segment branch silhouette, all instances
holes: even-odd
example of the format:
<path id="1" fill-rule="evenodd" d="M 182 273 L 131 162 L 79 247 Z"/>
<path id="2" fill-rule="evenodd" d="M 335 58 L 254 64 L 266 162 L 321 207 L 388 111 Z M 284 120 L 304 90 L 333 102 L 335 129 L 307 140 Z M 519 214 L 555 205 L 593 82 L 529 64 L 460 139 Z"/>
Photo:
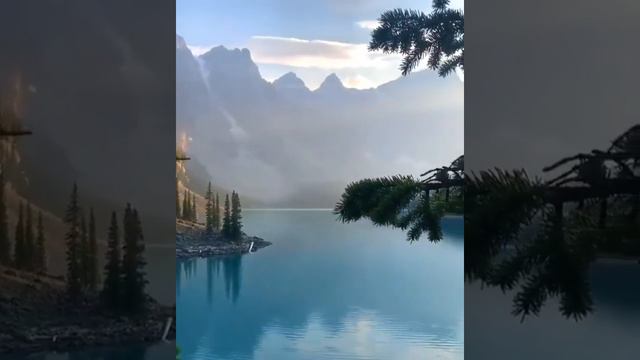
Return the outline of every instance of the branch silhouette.
<path id="1" fill-rule="evenodd" d="M 369 51 L 380 50 L 384 53 L 398 53 L 403 55 L 403 59 L 400 69 L 403 75 L 407 75 L 417 67 L 422 60 L 426 60 L 429 69 L 437 70 L 440 76 L 445 77 L 458 68 L 464 70 L 464 15 L 462 11 L 449 8 L 449 0 L 434 0 L 432 4 L 433 11 L 427 14 L 416 10 L 410 10 L 396 9 L 384 12 L 378 19 L 380 24 L 372 33 L 372 38 L 369 44 Z"/>
<path id="2" fill-rule="evenodd" d="M 416 241 L 426 232 L 430 241 L 436 242 L 442 239 L 441 218 L 447 213 L 463 213 L 464 159 L 461 155 L 449 165 L 428 171 L 421 175 L 422 179 L 401 175 L 372 179 L 365 179 L 349 184 L 333 212 L 338 215 L 340 221 L 351 222 L 364 218 L 370 219 L 376 225 L 396 227 L 408 231 L 407 235 L 408 241 Z"/>
<path id="3" fill-rule="evenodd" d="M 638 175 L 640 154 L 640 126 L 636 125 L 615 139 L 607 151 L 597 150 L 564 158 L 542 170 L 546 173 L 561 172 L 547 181 L 529 177 L 524 170 L 508 171 L 496 169 L 468 175 L 465 187 L 465 277 L 507 290 L 515 290 L 513 313 L 523 320 L 528 316 L 538 314 L 549 298 L 556 297 L 560 299 L 560 311 L 567 318 L 581 319 L 593 311 L 593 303 L 588 275 L 589 266 L 600 256 L 640 256 L 640 224 L 638 216 L 640 208 L 640 179 Z"/>

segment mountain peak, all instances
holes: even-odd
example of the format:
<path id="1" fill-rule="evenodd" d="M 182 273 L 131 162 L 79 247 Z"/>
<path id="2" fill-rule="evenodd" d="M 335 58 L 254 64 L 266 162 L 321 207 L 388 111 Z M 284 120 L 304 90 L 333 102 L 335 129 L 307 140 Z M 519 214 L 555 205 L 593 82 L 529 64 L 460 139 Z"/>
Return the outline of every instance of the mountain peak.
<path id="1" fill-rule="evenodd" d="M 235 59 L 241 61 L 252 61 L 250 52 L 247 48 L 239 49 L 237 48 L 233 49 L 229 49 L 222 45 L 220 45 L 210 49 L 210 50 L 202 55 L 205 57 L 223 57 L 229 59 Z"/>
<path id="2" fill-rule="evenodd" d="M 221 45 L 210 49 L 210 50 L 201 56 L 207 65 L 208 70 L 212 71 L 214 70 L 231 73 L 235 75 L 245 75 L 253 77 L 260 77 L 259 71 L 257 66 L 253 61 L 249 50 L 245 48 L 241 49 L 229 49 Z"/>
<path id="3" fill-rule="evenodd" d="M 185 40 L 180 35 L 176 34 L 176 49 L 187 49 L 187 45 Z"/>
<path id="4" fill-rule="evenodd" d="M 288 72 L 277 79 L 272 83 L 276 88 L 283 89 L 307 89 L 305 84 L 296 74 L 292 72 Z"/>
<path id="5" fill-rule="evenodd" d="M 327 76 L 318 89 L 318 90 L 327 89 L 343 89 L 345 88 L 342 82 L 335 73 L 331 73 L 331 74 Z"/>

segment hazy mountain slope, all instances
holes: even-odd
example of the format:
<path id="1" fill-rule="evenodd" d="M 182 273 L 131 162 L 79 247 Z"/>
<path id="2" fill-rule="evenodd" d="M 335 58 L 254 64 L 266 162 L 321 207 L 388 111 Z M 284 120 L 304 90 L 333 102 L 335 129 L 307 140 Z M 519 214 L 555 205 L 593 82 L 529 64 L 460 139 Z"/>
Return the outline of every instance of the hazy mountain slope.
<path id="1" fill-rule="evenodd" d="M 173 114 L 173 88 L 162 81 L 164 74 L 174 72 L 174 60 L 164 56 L 162 38 L 171 34 L 158 34 L 159 29 L 170 28 L 158 23 L 161 19 L 136 12 L 142 7 L 130 7 L 123 3 L 106 2 L 102 4 L 73 1 L 62 8 L 57 1 L 43 0 L 36 7 L 26 3 L 14 6 L 15 13 L 0 17 L 0 38 L 5 46 L 0 61 L 0 93 L 8 87 L 12 78 L 21 73 L 26 92 L 23 123 L 35 133 L 18 141 L 24 157 L 21 167 L 29 181 L 21 184 L 18 178 L 11 179 L 24 195 L 57 215 L 62 215 L 74 181 L 78 183 L 83 207 L 93 206 L 103 227 L 111 210 L 122 210 L 128 201 L 140 210 L 148 242 L 173 242 L 173 237 L 166 238 L 172 231 L 173 213 L 164 205 L 173 204 L 173 193 L 166 193 L 166 187 L 173 178 L 173 150 L 165 144 L 171 143 L 175 125 Z M 30 19 L 17 24 L 15 19 Z M 57 36 L 49 36 L 53 30 Z"/>
<path id="2" fill-rule="evenodd" d="M 183 39 L 177 35 L 176 42 L 176 111 L 181 120 L 181 125 L 185 131 L 192 132 L 193 123 L 197 118 L 211 112 L 210 107 L 207 90 L 207 86 L 203 78 L 199 62 L 191 53 Z M 180 136 L 180 132 L 176 135 Z"/>
<path id="3" fill-rule="evenodd" d="M 220 46 L 200 56 L 202 81 L 206 83 L 207 102 L 210 107 L 200 106 L 196 117 L 185 113 L 177 113 L 177 127 L 188 132 L 193 139 L 188 151 L 197 156 L 206 168 L 216 173 L 215 180 L 221 187 L 238 189 L 243 194 L 262 200 L 265 206 L 308 207 L 324 207 L 334 204 L 347 182 L 365 177 L 418 172 L 449 162 L 463 152 L 463 84 L 454 77 L 443 79 L 432 72 L 419 72 L 370 90 L 347 89 L 338 77 L 331 73 L 318 89 L 310 91 L 294 73 L 288 73 L 271 83 L 263 79 L 248 50 L 230 50 Z M 178 68 L 193 66 L 199 60 L 192 56 L 179 60 Z M 176 96 L 179 102 L 190 92 L 198 90 L 194 87 Z"/>
<path id="4" fill-rule="evenodd" d="M 219 194 L 221 204 L 223 204 L 225 194 L 230 194 L 236 188 L 224 188 L 219 185 L 216 180 L 217 176 L 211 174 L 196 156 L 192 156 L 190 161 L 187 161 L 184 165 L 184 171 L 179 171 L 177 178 L 179 183 L 180 193 L 182 195 L 185 188 L 196 195 L 198 199 L 198 211 L 204 212 L 205 203 L 204 198 L 209 182 L 211 182 L 211 188 L 213 193 Z M 243 207 L 263 207 L 264 203 L 249 196 L 241 194 L 241 203 Z"/>

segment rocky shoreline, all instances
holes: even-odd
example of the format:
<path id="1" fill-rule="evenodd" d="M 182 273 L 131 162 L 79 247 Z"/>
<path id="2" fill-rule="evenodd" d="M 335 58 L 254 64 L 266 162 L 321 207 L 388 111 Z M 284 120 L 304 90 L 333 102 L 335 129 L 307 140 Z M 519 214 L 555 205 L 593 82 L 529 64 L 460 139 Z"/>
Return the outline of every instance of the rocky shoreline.
<path id="1" fill-rule="evenodd" d="M 154 343 L 160 341 L 163 336 L 168 318 L 173 318 L 166 340 L 175 340 L 175 306 L 164 306 L 148 297 L 145 313 L 129 317 L 107 312 L 101 308 L 98 296 L 86 296 L 78 303 L 71 303 L 65 298 L 64 285 L 61 279 L 49 276 L 18 273 L 10 269 L 0 268 L 0 285 L 2 289 L 0 296 L 0 354 L 11 354 L 32 353 L 56 351 L 61 352 L 90 347 L 107 346 L 126 344 Z"/>
<path id="2" fill-rule="evenodd" d="M 249 253 L 250 247 L 252 252 L 270 245 L 272 243 L 256 236 L 249 236 L 243 233 L 241 241 L 231 242 L 223 238 L 219 231 L 209 235 L 205 234 L 204 225 L 179 221 L 176 224 L 176 258 L 183 258 L 221 256 Z M 253 243 L 253 247 L 251 249 L 251 243 Z"/>

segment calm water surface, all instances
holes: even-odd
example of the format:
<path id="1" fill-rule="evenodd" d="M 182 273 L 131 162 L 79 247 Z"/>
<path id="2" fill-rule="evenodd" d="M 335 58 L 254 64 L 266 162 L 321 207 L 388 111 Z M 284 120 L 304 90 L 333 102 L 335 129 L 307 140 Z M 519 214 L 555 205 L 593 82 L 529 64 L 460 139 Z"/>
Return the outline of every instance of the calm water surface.
<path id="1" fill-rule="evenodd" d="M 272 241 L 273 245 L 250 255 L 181 261 L 177 263 L 176 286 L 178 313 L 178 341 L 186 359 L 247 360 L 251 359 L 306 360 L 371 359 L 463 359 L 463 218 L 448 218 L 443 221 L 445 240 L 438 244 L 431 244 L 426 241 L 407 243 L 403 232 L 375 226 L 365 221 L 352 224 L 340 224 L 330 211 L 288 211 L 256 210 L 244 212 L 245 231 Z"/>
<path id="2" fill-rule="evenodd" d="M 640 349 L 640 265 L 636 262 L 608 260 L 604 260 L 593 265 L 591 271 L 591 283 L 595 312 L 580 321 L 564 318 L 558 310 L 560 305 L 557 299 L 551 299 L 542 310 L 539 316 L 532 317 L 521 323 L 520 318 L 511 315 L 513 293 L 503 294 L 499 289 L 487 288 L 482 289 L 476 284 L 467 284 L 465 291 L 467 313 L 466 340 L 466 347 L 470 360 L 488 359 L 501 360 L 536 360 L 541 359 L 558 360 L 571 359 L 590 360 L 613 359 L 638 359 Z"/>

